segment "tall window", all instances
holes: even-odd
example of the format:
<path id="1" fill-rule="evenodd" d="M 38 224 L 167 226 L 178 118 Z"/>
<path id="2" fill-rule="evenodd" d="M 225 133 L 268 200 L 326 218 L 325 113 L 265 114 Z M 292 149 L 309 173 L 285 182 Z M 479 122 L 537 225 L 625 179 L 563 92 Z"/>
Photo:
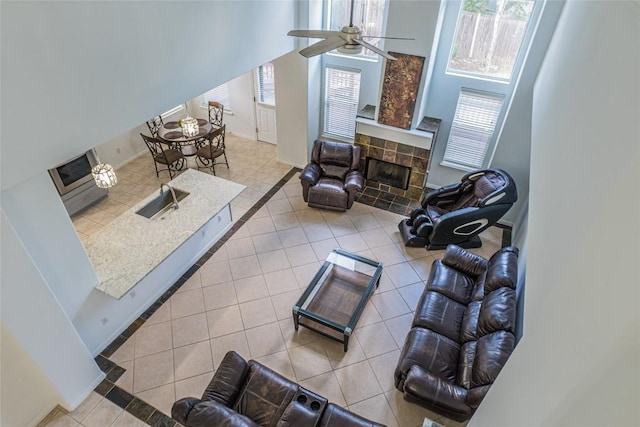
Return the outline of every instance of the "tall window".
<path id="1" fill-rule="evenodd" d="M 220 103 L 224 105 L 225 111 L 231 110 L 231 106 L 229 92 L 227 84 L 225 83 L 207 92 L 201 96 L 201 106 L 206 107 L 209 101 L 215 101 Z"/>
<path id="2" fill-rule="evenodd" d="M 274 71 L 274 67 L 272 63 L 266 63 L 255 69 L 255 86 L 256 94 L 255 92 L 256 101 L 264 104 L 275 105 L 275 94 Z"/>
<path id="3" fill-rule="evenodd" d="M 383 31 L 384 15 L 387 4 L 387 0 L 354 0 L 353 24 L 359 28 L 363 36 L 383 36 Z M 327 3 L 327 10 L 326 29 L 340 31 L 343 26 L 348 26 L 350 21 L 351 0 L 329 0 Z M 366 38 L 364 40 L 379 48 L 380 38 Z M 362 55 L 374 57 L 379 57 L 368 49 L 363 49 Z"/>
<path id="4" fill-rule="evenodd" d="M 462 3 L 456 26 L 455 39 L 450 53 L 447 72 L 474 75 L 481 77 L 510 81 L 514 67 L 532 13 L 534 4 L 534 0 L 466 0 Z"/>
<path id="5" fill-rule="evenodd" d="M 360 84 L 360 71 L 351 69 L 339 68 L 328 66 L 325 69 L 324 100 L 324 119 L 323 134 L 343 139 L 353 139 L 355 135 L 355 120 L 358 108 Z"/>
<path id="6" fill-rule="evenodd" d="M 460 165 L 472 168 L 480 168 L 484 165 L 486 154 L 492 140 L 504 100 L 504 95 L 500 94 L 481 92 L 464 88 L 460 92 L 444 156 L 444 163 Z"/>

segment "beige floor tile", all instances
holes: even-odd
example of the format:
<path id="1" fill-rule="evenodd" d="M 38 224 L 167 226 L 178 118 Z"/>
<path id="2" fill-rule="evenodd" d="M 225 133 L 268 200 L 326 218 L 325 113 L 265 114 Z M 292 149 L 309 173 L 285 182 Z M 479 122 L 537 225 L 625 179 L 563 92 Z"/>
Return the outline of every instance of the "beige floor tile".
<path id="1" fill-rule="evenodd" d="M 317 241 L 324 240 L 335 237 L 332 233 L 331 230 L 325 222 L 307 224 L 301 220 L 301 223 L 309 241 L 309 242 L 313 242 Z"/>
<path id="2" fill-rule="evenodd" d="M 282 351 L 286 349 L 278 323 L 274 322 L 245 331 L 250 352 L 252 358 L 256 358 Z"/>
<path id="3" fill-rule="evenodd" d="M 211 350 L 209 341 L 203 341 L 198 343 L 185 346 L 173 350 L 174 374 L 176 381 L 185 379 L 206 373 L 213 373 L 213 364 Z"/>
<path id="4" fill-rule="evenodd" d="M 366 243 L 359 232 L 352 234 L 337 236 L 337 240 L 340 247 L 348 251 L 352 252 L 356 252 L 368 249 L 368 247 Z"/>
<path id="5" fill-rule="evenodd" d="M 440 415 L 430 411 L 414 403 L 407 402 L 404 398 L 403 393 L 395 389 L 385 392 L 385 396 L 397 420 L 401 427 L 421 427 L 425 418 L 436 421 L 440 418 Z"/>
<path id="6" fill-rule="evenodd" d="M 430 256 L 426 256 L 428 257 L 418 258 L 414 260 L 410 260 L 409 263 L 418 276 L 421 282 L 427 281 L 431 269 L 432 263 L 436 259 Z"/>
<path id="7" fill-rule="evenodd" d="M 395 382 L 394 373 L 400 354 L 400 350 L 393 350 L 393 351 L 379 355 L 369 359 L 369 362 L 381 388 L 385 391 L 395 390 Z"/>
<path id="8" fill-rule="evenodd" d="M 294 290 L 278 294 L 270 298 L 274 309 L 275 313 L 278 320 L 288 319 L 291 320 L 292 318 L 292 309 L 294 305 L 298 300 L 303 293 L 296 287 Z"/>
<path id="9" fill-rule="evenodd" d="M 382 321 L 382 317 L 380 315 L 377 311 L 374 305 L 367 303 L 364 309 L 356 326 L 357 328 L 372 324 L 377 323 Z"/>
<path id="10" fill-rule="evenodd" d="M 299 289 L 306 289 L 318 271 L 320 267 L 324 261 L 323 259 L 322 262 L 316 261 L 306 264 L 295 267 L 292 269 L 297 281 Z"/>
<path id="11" fill-rule="evenodd" d="M 289 247 L 285 248 L 286 257 L 289 263 L 292 267 L 296 267 L 307 264 L 315 262 L 318 260 L 314 251 L 310 243 L 306 243 L 298 246 Z"/>
<path id="12" fill-rule="evenodd" d="M 335 238 L 327 239 L 311 243 L 314 252 L 318 260 L 322 260 L 326 259 L 333 249 L 339 248 L 339 244 Z"/>
<path id="13" fill-rule="evenodd" d="M 205 310 L 208 311 L 228 306 L 237 304 L 238 300 L 233 282 L 224 283 L 224 284 L 209 286 L 202 289 Z"/>
<path id="14" fill-rule="evenodd" d="M 248 237 L 227 242 L 225 245 L 227 253 L 228 259 L 232 259 L 244 257 L 254 255 L 256 251 L 251 237 Z"/>
<path id="15" fill-rule="evenodd" d="M 245 224 L 238 230 L 229 238 L 229 241 L 236 240 L 248 237 L 250 237 L 249 229 L 247 225 Z M 234 219 L 237 219 L 241 217 L 238 217 L 234 216 Z"/>
<path id="16" fill-rule="evenodd" d="M 373 421 L 386 425 L 388 427 L 400 427 L 390 406 L 382 393 L 378 395 L 357 403 L 350 405 L 349 409 L 358 414 Z"/>
<path id="17" fill-rule="evenodd" d="M 416 306 L 421 295 L 425 287 L 424 282 L 419 282 L 407 286 L 399 287 L 398 291 L 412 312 L 415 311 Z"/>
<path id="18" fill-rule="evenodd" d="M 298 291 L 298 284 L 291 268 L 284 269 L 264 274 L 264 276 L 269 293 L 272 296 L 294 290 Z"/>
<path id="19" fill-rule="evenodd" d="M 305 380 L 300 381 L 300 385 L 328 399 L 329 402 L 344 407 L 347 405 L 335 375 L 333 371 L 330 371 Z"/>
<path id="20" fill-rule="evenodd" d="M 175 383 L 175 392 L 176 400 L 187 397 L 201 398 L 202 394 L 213 377 L 213 372 L 203 373 L 183 380 L 177 380 Z"/>
<path id="21" fill-rule="evenodd" d="M 287 257 L 287 254 L 284 249 L 280 249 L 272 251 L 258 254 L 257 256 L 263 273 L 267 273 L 288 268 L 292 267 Z"/>
<path id="22" fill-rule="evenodd" d="M 368 361 L 363 361 L 340 368 L 334 371 L 338 382 L 345 398 L 347 404 L 351 405 L 382 393 L 382 391 Z"/>
<path id="23" fill-rule="evenodd" d="M 195 314 L 205 312 L 205 307 L 202 289 L 195 289 L 197 290 L 188 291 L 174 294 L 169 300 L 171 307 L 171 314 L 173 319 L 189 316 Z"/>
<path id="24" fill-rule="evenodd" d="M 197 270 L 175 293 L 180 293 L 194 290 L 202 288 L 202 283 L 201 279 L 200 270 Z"/>
<path id="25" fill-rule="evenodd" d="M 260 263 L 257 256 L 253 255 L 250 256 L 229 260 L 229 264 L 233 280 L 237 280 L 262 274 L 262 271 L 260 267 Z"/>
<path id="26" fill-rule="evenodd" d="M 123 411 L 114 422 L 110 427 L 142 427 L 146 425 L 145 423 L 126 411 Z"/>
<path id="27" fill-rule="evenodd" d="M 380 227 L 380 225 L 374 216 L 370 213 L 363 213 L 365 214 L 351 216 L 351 219 L 356 229 L 360 232 L 365 232 L 369 230 L 375 229 Z"/>
<path id="28" fill-rule="evenodd" d="M 255 250 L 258 254 L 272 251 L 284 248 L 276 231 L 271 233 L 267 233 L 255 236 L 252 237 L 253 243 Z"/>
<path id="29" fill-rule="evenodd" d="M 384 320 L 396 317 L 410 312 L 409 307 L 396 289 L 385 292 L 377 292 L 370 297 L 370 302 L 375 305 L 376 309 Z"/>
<path id="30" fill-rule="evenodd" d="M 396 343 L 399 348 L 403 347 L 406 336 L 411 328 L 411 326 L 413 319 L 413 313 L 406 313 L 406 314 L 393 318 L 384 321 Z"/>
<path id="31" fill-rule="evenodd" d="M 232 280 L 231 260 L 227 261 L 213 261 L 210 259 L 199 269 L 202 286 L 205 287 L 228 282 Z"/>
<path id="32" fill-rule="evenodd" d="M 135 359 L 134 364 L 134 371 L 133 390 L 136 394 L 142 391 L 168 384 L 174 382 L 173 350 L 169 350 L 164 352 L 151 355 Z"/>
<path id="33" fill-rule="evenodd" d="M 288 213 L 292 213 L 293 209 L 288 200 L 286 199 L 281 199 L 277 200 L 270 200 L 266 203 L 266 207 L 267 207 L 271 215 L 278 215 Z"/>
<path id="34" fill-rule="evenodd" d="M 131 361 L 135 358 L 134 351 L 134 346 L 135 340 L 134 338 L 130 338 L 123 343 L 109 358 L 112 361 L 122 366 L 123 362 Z"/>
<path id="35" fill-rule="evenodd" d="M 145 322 L 139 329 L 150 327 L 150 326 L 169 321 L 171 320 L 171 315 L 170 304 L 165 303 L 158 308 Z"/>
<path id="36" fill-rule="evenodd" d="M 303 227 L 309 226 L 314 224 L 318 224 L 322 225 L 326 227 L 326 223 L 324 219 L 321 214 L 321 210 L 307 207 L 306 202 L 304 206 L 300 211 L 296 211 L 296 215 L 300 223 Z"/>
<path id="37" fill-rule="evenodd" d="M 396 287 L 400 287 L 419 282 L 421 279 L 411 267 L 408 261 L 403 263 L 397 264 L 389 266 L 385 266 L 385 271 L 392 281 Z"/>
<path id="38" fill-rule="evenodd" d="M 406 259 L 400 250 L 393 244 L 375 247 L 371 249 L 375 256 L 378 261 L 383 263 L 386 266 L 390 266 L 396 264 L 402 263 L 406 261 Z"/>
<path id="39" fill-rule="evenodd" d="M 331 365 L 322 345 L 319 343 L 312 343 L 305 345 L 292 348 L 288 350 L 295 374 L 298 381 L 313 377 L 332 370 Z"/>
<path id="40" fill-rule="evenodd" d="M 209 335 L 212 339 L 213 338 L 241 331 L 245 328 L 240 309 L 238 305 L 234 305 L 206 312 Z"/>
<path id="41" fill-rule="evenodd" d="M 157 353 L 171 349 L 173 345 L 172 340 L 172 323 L 168 321 L 162 323 L 154 324 L 143 328 L 139 328 L 135 333 L 135 357 L 137 358 Z"/>
<path id="42" fill-rule="evenodd" d="M 251 356 L 245 331 L 235 333 L 211 339 L 210 343 L 213 359 L 214 369 L 217 369 L 225 355 L 229 351 L 234 351 L 243 357 L 248 360 Z"/>
<path id="43" fill-rule="evenodd" d="M 74 410 L 68 413 L 71 418 L 79 422 L 82 422 L 99 402 L 104 398 L 97 393 L 92 391 L 86 399 Z"/>
<path id="44" fill-rule="evenodd" d="M 393 241 L 389 237 L 387 234 L 378 232 L 369 232 L 365 231 L 360 233 L 361 236 L 369 248 L 371 249 L 383 246 L 393 245 Z"/>
<path id="45" fill-rule="evenodd" d="M 126 361 L 118 365 L 126 370 L 118 379 L 115 384 L 129 393 L 133 393 L 133 382 L 134 374 L 133 376 L 134 366 L 134 360 Z"/>
<path id="46" fill-rule="evenodd" d="M 173 320 L 172 325 L 173 347 L 175 348 L 201 341 L 207 340 L 209 339 L 207 319 L 204 313 L 194 315 Z"/>
<path id="47" fill-rule="evenodd" d="M 322 343 L 333 370 L 339 368 L 365 360 L 366 356 L 356 336 L 352 334 L 349 340 L 348 351 L 345 353 L 343 343 L 334 340 L 328 339 L 323 340 Z"/>
<path id="48" fill-rule="evenodd" d="M 169 416 L 171 415 L 171 408 L 176 399 L 175 394 L 175 388 L 173 383 L 154 388 L 137 393 L 137 397 L 148 403 L 158 410 Z"/>
<path id="49" fill-rule="evenodd" d="M 271 299 L 269 297 L 238 304 L 240 309 L 245 329 L 248 329 L 278 321 L 275 312 L 275 311 L 271 303 Z"/>
<path id="50" fill-rule="evenodd" d="M 36 427 L 73 427 L 82 426 L 78 422 L 62 411 L 56 409 L 49 414 L 45 419 L 39 423 Z"/>
<path id="51" fill-rule="evenodd" d="M 289 353 L 286 351 L 279 352 L 257 358 L 255 360 L 288 379 L 292 381 L 296 382 L 296 378 L 295 374 L 290 358 Z"/>
<path id="52" fill-rule="evenodd" d="M 338 237 L 353 234 L 358 232 L 350 218 L 341 214 L 337 218 L 332 220 L 328 221 L 328 225 L 332 233 L 336 237 Z"/>
<path id="53" fill-rule="evenodd" d="M 254 276 L 236 280 L 233 282 L 238 302 L 241 303 L 269 296 L 269 293 L 264 276 L 261 274 Z"/>
<path id="54" fill-rule="evenodd" d="M 288 230 L 294 228 L 300 228 L 300 224 L 297 217 L 293 211 L 287 213 L 276 215 L 271 217 L 275 227 L 278 232 Z"/>
<path id="55" fill-rule="evenodd" d="M 91 411 L 82 422 L 82 425 L 86 427 L 99 427 L 110 426 L 124 410 L 107 399 L 102 399 Z"/>
<path id="56" fill-rule="evenodd" d="M 266 217 L 264 218 L 253 218 L 249 220 L 245 225 L 248 226 L 250 234 L 253 236 L 272 232 L 276 231 L 275 227 L 270 217 Z"/>
<path id="57" fill-rule="evenodd" d="M 290 316 L 290 318 L 281 320 L 278 323 L 282 333 L 287 349 L 320 341 L 324 339 L 322 336 L 304 327 L 300 326 L 298 331 L 295 331 L 293 320 Z"/>
<path id="58" fill-rule="evenodd" d="M 301 227 L 293 227 L 295 228 L 284 229 L 277 232 L 280 239 L 282 243 L 284 248 L 292 247 L 297 246 L 308 243 L 308 240 L 304 231 Z"/>
<path id="59" fill-rule="evenodd" d="M 357 327 L 355 333 L 365 353 L 368 358 L 374 357 L 378 355 L 383 354 L 398 348 L 397 344 L 388 330 L 384 322 L 380 322 L 358 328 Z"/>

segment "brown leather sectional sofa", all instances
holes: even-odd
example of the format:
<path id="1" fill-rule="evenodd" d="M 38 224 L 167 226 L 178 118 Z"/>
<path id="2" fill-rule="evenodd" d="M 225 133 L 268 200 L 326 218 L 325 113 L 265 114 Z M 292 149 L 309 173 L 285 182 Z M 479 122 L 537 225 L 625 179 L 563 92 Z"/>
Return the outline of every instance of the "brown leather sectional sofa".
<path id="1" fill-rule="evenodd" d="M 395 382 L 397 389 L 403 392 L 405 399 L 419 404 L 442 415 L 460 421 L 470 419 L 514 349 L 515 341 L 517 263 L 518 249 L 514 247 L 503 248 L 487 260 L 455 245 L 449 245 L 442 259 L 434 261 L 426 285 L 417 305 L 411 329 L 407 336 L 395 372 Z"/>
<path id="2" fill-rule="evenodd" d="M 201 399 L 193 398 L 183 398 L 175 402 L 172 408 L 172 417 L 186 427 L 259 427 L 385 427 L 357 415 L 341 407 L 328 402 L 326 398 L 304 388 L 255 361 L 246 361 L 236 353 L 232 351 L 226 354 Z"/>

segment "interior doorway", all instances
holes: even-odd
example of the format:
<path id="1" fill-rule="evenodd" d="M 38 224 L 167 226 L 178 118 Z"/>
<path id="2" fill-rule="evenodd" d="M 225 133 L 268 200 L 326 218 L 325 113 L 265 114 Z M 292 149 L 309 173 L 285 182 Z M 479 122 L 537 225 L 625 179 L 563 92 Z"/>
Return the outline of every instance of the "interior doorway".
<path id="1" fill-rule="evenodd" d="M 275 94 L 274 71 L 273 63 L 267 63 L 256 68 L 253 74 L 254 86 L 254 105 L 256 125 L 256 136 L 257 140 L 273 144 L 277 144 L 276 116 L 276 111 L 275 107 L 276 103 Z"/>

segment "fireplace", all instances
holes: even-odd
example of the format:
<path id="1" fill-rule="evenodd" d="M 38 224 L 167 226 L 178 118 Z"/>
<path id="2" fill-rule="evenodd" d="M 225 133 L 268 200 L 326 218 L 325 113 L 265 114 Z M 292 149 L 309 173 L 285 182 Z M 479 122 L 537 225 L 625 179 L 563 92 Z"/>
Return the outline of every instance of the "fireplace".
<path id="1" fill-rule="evenodd" d="M 370 157 L 366 157 L 366 179 L 389 185 L 403 190 L 407 190 L 412 168 L 378 159 Z"/>

